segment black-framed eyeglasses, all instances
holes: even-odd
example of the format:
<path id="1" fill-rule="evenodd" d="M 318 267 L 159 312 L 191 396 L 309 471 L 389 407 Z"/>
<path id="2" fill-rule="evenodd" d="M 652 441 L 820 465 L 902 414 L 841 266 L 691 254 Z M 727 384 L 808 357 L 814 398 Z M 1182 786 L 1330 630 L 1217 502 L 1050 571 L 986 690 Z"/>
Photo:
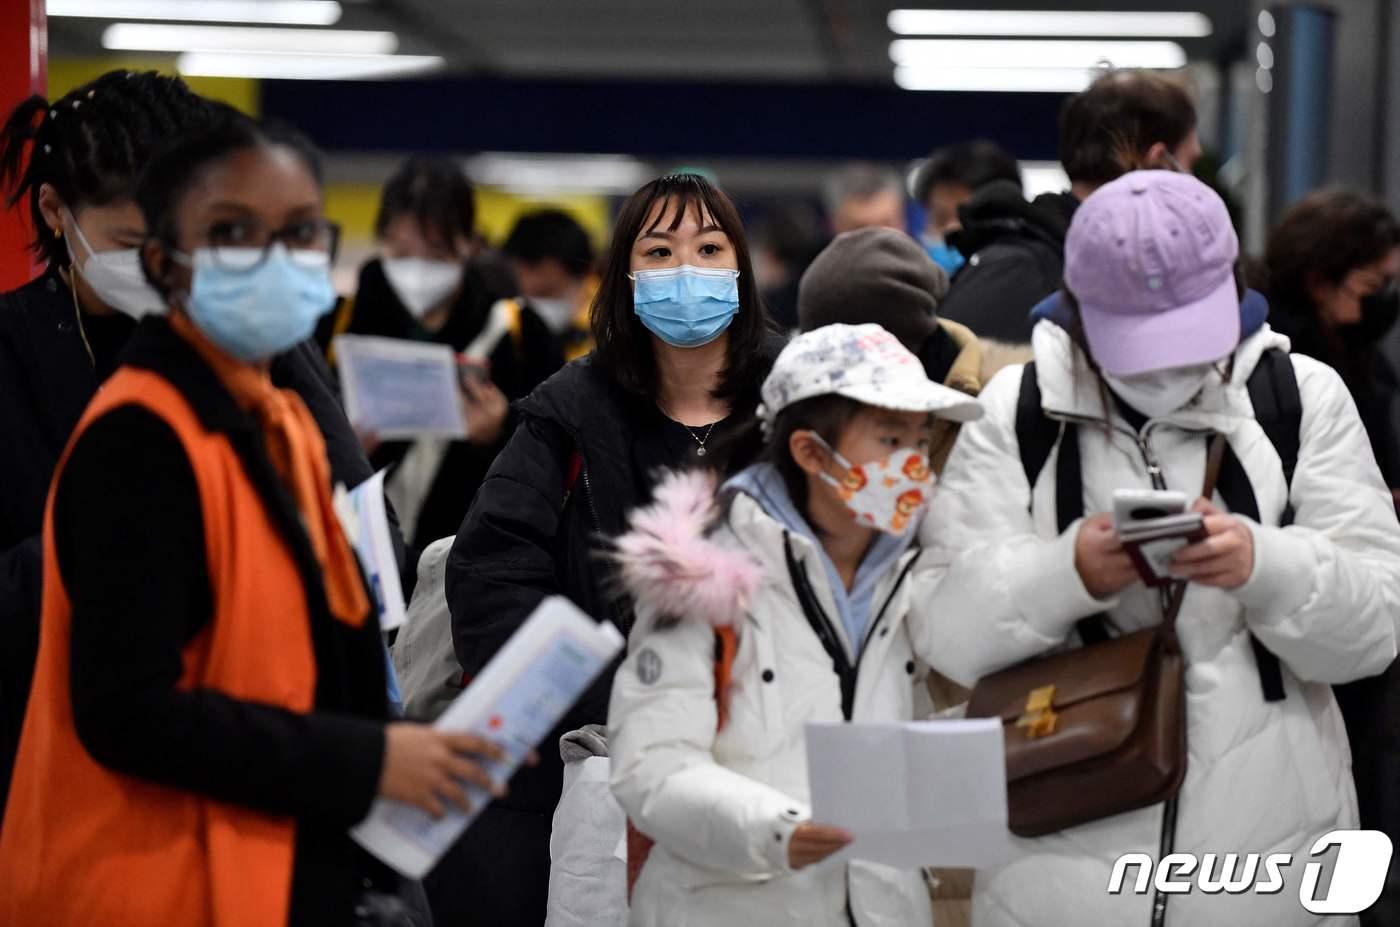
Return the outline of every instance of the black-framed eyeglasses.
<path id="1" fill-rule="evenodd" d="M 301 253 L 310 262 L 318 264 L 335 261 L 342 231 L 338 224 L 322 219 L 292 223 L 277 230 L 269 230 L 258 220 L 230 220 L 213 223 L 207 230 L 203 247 L 208 251 L 215 265 L 224 271 L 251 272 L 266 262 L 274 246 L 281 242 L 295 262 Z"/>

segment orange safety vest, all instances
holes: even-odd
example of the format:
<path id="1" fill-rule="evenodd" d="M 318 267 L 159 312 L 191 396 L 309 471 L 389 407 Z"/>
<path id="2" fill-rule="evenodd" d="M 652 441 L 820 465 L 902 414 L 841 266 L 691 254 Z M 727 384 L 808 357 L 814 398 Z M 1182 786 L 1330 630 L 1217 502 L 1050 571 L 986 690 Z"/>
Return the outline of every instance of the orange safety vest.
<path id="1" fill-rule="evenodd" d="M 284 927 L 288 918 L 295 842 L 295 820 L 127 776 L 102 766 L 89 755 L 76 735 L 69 689 L 71 604 L 56 562 L 51 489 L 45 515 L 41 638 L 36 668 L 0 841 L 0 927 Z M 313 708 L 317 672 L 303 582 L 292 555 L 225 435 L 206 430 L 184 396 L 164 377 L 147 370 L 123 366 L 108 381 L 81 418 L 54 476 L 56 486 L 74 444 L 92 422 L 117 407 L 132 404 L 151 410 L 173 429 L 189 458 L 200 496 L 212 607 L 211 619 L 184 649 L 180 690 L 208 689 L 236 698 L 308 713 Z"/>

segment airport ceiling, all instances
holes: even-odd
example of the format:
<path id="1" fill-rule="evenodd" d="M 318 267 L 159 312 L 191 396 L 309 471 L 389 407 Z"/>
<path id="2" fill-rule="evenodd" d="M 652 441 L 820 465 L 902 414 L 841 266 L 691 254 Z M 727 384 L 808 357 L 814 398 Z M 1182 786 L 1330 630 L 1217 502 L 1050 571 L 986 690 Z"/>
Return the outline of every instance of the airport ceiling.
<path id="1" fill-rule="evenodd" d="M 944 3 L 915 0 L 697 0 L 693 2 L 622 0 L 340 0 L 342 13 L 334 29 L 387 30 L 397 33 L 399 54 L 442 56 L 449 72 L 480 77 L 597 79 L 886 82 L 891 79 L 889 12 L 896 8 L 975 8 L 987 10 L 1194 11 L 1207 14 L 1213 27 L 1209 37 L 1178 39 L 1191 60 L 1226 60 L 1243 54 L 1251 21 L 1249 0 L 1163 0 L 1128 3 L 1083 2 L 1073 0 L 965 0 Z M 102 46 L 109 19 L 55 17 L 50 19 L 50 52 L 54 57 L 113 55 Z M 181 0 L 191 7 L 206 0 Z"/>

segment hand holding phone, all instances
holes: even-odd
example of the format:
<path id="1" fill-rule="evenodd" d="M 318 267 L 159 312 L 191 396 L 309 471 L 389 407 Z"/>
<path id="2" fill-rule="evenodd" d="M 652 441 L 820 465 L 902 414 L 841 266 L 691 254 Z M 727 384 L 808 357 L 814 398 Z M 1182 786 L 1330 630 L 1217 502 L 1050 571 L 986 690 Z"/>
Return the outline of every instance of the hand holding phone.
<path id="1" fill-rule="evenodd" d="M 1116 490 L 1113 499 L 1115 525 L 1120 542 L 1136 567 L 1143 582 L 1150 587 L 1165 586 L 1176 580 L 1171 574 L 1172 558 L 1179 550 L 1207 537 L 1201 512 L 1189 511 L 1190 499 L 1184 493 L 1155 490 Z"/>

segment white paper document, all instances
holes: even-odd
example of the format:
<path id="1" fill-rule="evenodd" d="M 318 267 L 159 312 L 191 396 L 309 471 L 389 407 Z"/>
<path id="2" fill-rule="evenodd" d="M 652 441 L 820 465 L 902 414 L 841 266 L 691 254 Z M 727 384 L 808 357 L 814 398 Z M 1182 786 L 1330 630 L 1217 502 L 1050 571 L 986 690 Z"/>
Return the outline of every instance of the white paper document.
<path id="1" fill-rule="evenodd" d="M 465 438 L 465 424 L 456 354 L 449 345 L 370 336 L 338 335 L 333 343 L 348 419 L 355 428 L 384 440 L 433 436 Z"/>
<path id="2" fill-rule="evenodd" d="M 978 868 L 1006 863 L 1015 855 L 1009 833 L 1003 735 L 999 718 L 879 724 L 810 723 L 805 727 L 813 821 L 847 830 L 856 840 L 831 861 L 863 860 L 903 868 L 932 867 Z"/>
<path id="3" fill-rule="evenodd" d="M 346 536 L 358 557 L 370 585 L 382 632 L 389 632 L 401 626 L 407 617 L 397 560 L 390 532 L 384 493 L 385 471 L 380 471 L 351 491 L 346 491 L 343 485 L 337 486 L 334 498 L 334 507 Z"/>
<path id="4" fill-rule="evenodd" d="M 597 623 L 562 596 L 546 599 L 487 666 L 433 725 L 438 729 L 472 733 L 496 741 L 508 755 L 504 762 L 482 762 L 496 781 L 508 781 L 530 750 L 536 748 L 622 648 L 625 640 L 611 623 Z M 430 870 L 492 799 L 488 793 L 474 785 L 465 789 L 474 811 L 469 815 L 453 809 L 439 820 L 413 807 L 382 799 L 377 799 L 365 821 L 350 831 L 353 838 L 370 852 L 408 878 L 419 879 Z"/>

